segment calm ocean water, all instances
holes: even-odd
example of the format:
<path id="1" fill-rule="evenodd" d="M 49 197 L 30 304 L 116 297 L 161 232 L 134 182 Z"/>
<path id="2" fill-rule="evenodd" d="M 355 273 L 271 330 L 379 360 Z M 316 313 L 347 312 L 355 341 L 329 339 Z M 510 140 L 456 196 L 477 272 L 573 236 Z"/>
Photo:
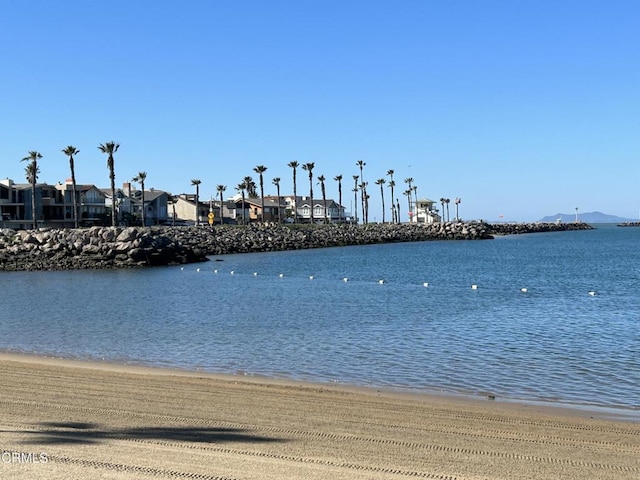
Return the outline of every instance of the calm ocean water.
<path id="1" fill-rule="evenodd" d="M 500 398 L 536 400 L 640 410 L 640 229 L 601 225 L 597 230 L 508 236 L 489 241 L 432 242 L 349 247 L 301 251 L 223 256 L 205 264 L 140 270 L 0 273 L 0 349 L 76 358 L 93 359 L 220 372 L 478 395 L 491 393 Z"/>

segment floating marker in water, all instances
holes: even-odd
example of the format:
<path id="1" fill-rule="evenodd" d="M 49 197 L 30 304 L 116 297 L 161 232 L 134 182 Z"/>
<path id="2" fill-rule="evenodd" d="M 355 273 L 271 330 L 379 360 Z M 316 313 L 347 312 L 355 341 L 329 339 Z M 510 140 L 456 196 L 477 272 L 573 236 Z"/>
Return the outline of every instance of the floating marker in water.
<path id="1" fill-rule="evenodd" d="M 184 267 L 181 267 L 181 270 L 184 270 Z"/>
<path id="2" fill-rule="evenodd" d="M 217 273 L 216 274 L 219 272 L 217 271 L 219 270 L 215 269 L 214 268 L 213 273 Z"/>
<path id="3" fill-rule="evenodd" d="M 344 281 L 342 282 L 348 282 L 348 278 L 346 277 L 345 276 L 342 280 Z"/>
<path id="4" fill-rule="evenodd" d="M 313 280 L 314 278 L 314 276 L 312 275 L 308 277 L 310 278 L 308 279 Z"/>
<path id="5" fill-rule="evenodd" d="M 590 291 L 589 290 L 588 295 L 592 296 L 596 296 L 598 294 L 594 291 Z"/>
<path id="6" fill-rule="evenodd" d="M 231 273 L 229 274 L 234 275 L 235 272 L 233 270 L 229 272 Z"/>
<path id="7" fill-rule="evenodd" d="M 474 283 L 471 287 L 471 289 L 476 290 L 477 290 L 478 286 L 475 284 Z"/>
<path id="8" fill-rule="evenodd" d="M 282 274 L 281 272 L 279 275 L 279 278 L 283 278 L 284 276 L 283 272 Z"/>
<path id="9" fill-rule="evenodd" d="M 385 283 L 384 279 L 380 279 L 379 281 L 378 279 L 378 284 L 383 284 Z"/>
<path id="10" fill-rule="evenodd" d="M 200 272 L 200 268 L 198 268 L 197 267 L 196 272 Z"/>
<path id="11" fill-rule="evenodd" d="M 258 272 L 253 272 L 253 276 L 257 276 L 258 274 Z"/>
<path id="12" fill-rule="evenodd" d="M 429 286 L 429 283 L 428 282 L 424 282 L 423 284 L 423 288 L 424 286 L 425 288 Z"/>
<path id="13" fill-rule="evenodd" d="M 525 293 L 529 290 L 526 288 L 522 288 L 519 290 L 523 293 Z"/>

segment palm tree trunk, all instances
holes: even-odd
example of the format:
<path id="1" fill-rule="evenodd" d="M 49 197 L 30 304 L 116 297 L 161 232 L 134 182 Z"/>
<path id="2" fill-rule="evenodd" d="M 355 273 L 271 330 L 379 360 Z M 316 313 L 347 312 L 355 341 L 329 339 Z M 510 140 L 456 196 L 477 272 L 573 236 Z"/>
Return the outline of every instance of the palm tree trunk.
<path id="1" fill-rule="evenodd" d="M 145 204 L 144 185 L 144 181 L 141 181 L 141 191 L 142 189 L 141 195 L 141 199 L 142 203 L 141 208 L 141 216 L 142 226 L 144 227 L 146 226 L 145 209 Z"/>
<path id="2" fill-rule="evenodd" d="M 113 167 L 110 167 L 110 179 L 112 198 L 112 227 L 115 227 L 117 224 L 117 201 L 115 191 L 115 175 Z"/>
<path id="3" fill-rule="evenodd" d="M 70 161 L 72 186 L 73 204 L 73 208 L 74 228 L 78 229 L 79 225 L 78 217 L 77 194 L 77 187 L 76 183 L 74 167 L 74 163 L 72 159 Z"/>

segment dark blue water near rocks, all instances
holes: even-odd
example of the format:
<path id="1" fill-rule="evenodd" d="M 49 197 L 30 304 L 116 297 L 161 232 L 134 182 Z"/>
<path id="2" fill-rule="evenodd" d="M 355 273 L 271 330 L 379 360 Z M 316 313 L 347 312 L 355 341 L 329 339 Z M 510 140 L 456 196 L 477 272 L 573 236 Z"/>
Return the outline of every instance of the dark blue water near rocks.
<path id="1" fill-rule="evenodd" d="M 596 230 L 507 236 L 487 241 L 425 242 L 225 256 L 206 264 L 138 270 L 0 273 L 0 349 L 84 359 L 94 359 L 209 371 L 479 395 L 491 394 L 504 398 L 640 409 L 640 229 L 599 226 Z"/>

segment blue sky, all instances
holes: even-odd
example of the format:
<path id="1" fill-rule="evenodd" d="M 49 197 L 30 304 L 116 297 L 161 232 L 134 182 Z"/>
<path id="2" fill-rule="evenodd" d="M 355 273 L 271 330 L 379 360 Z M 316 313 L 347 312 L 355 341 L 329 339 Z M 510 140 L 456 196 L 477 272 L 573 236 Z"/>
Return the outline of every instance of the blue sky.
<path id="1" fill-rule="evenodd" d="M 640 2 L 619 0 L 598 1 L 526 0 L 323 1 L 165 0 L 29 2 L 1 0 L 0 37 L 2 48 L 0 139 L 1 176 L 24 182 L 24 164 L 19 162 L 31 149 L 42 152 L 40 180 L 51 184 L 69 177 L 68 162 L 60 150 L 70 144 L 80 149 L 75 170 L 79 182 L 109 186 L 106 158 L 96 147 L 110 139 L 122 144 L 115 160 L 117 185 L 144 170 L 148 174 L 146 186 L 177 193 L 192 192 L 191 178 L 202 179 L 201 193 L 206 199 L 223 183 L 229 194 L 258 165 L 266 165 L 265 194 L 276 194 L 271 179 L 281 177 L 282 193 L 292 192 L 290 161 L 315 162 L 314 176 L 327 176 L 327 195 L 337 198 L 336 174 L 345 177 L 345 207 L 351 209 L 352 176 L 359 173 L 356 161 L 363 160 L 371 198 L 370 220 L 381 220 L 380 193 L 374 182 L 392 169 L 402 192 L 405 178 L 413 177 L 421 198 L 461 197 L 460 216 L 467 219 L 534 221 L 548 214 L 599 211 L 637 219 L 640 207 L 638 192 L 640 145 Z M 308 192 L 307 172 L 299 171 L 298 193 Z M 406 213 L 406 199 L 400 194 L 401 209 Z"/>

